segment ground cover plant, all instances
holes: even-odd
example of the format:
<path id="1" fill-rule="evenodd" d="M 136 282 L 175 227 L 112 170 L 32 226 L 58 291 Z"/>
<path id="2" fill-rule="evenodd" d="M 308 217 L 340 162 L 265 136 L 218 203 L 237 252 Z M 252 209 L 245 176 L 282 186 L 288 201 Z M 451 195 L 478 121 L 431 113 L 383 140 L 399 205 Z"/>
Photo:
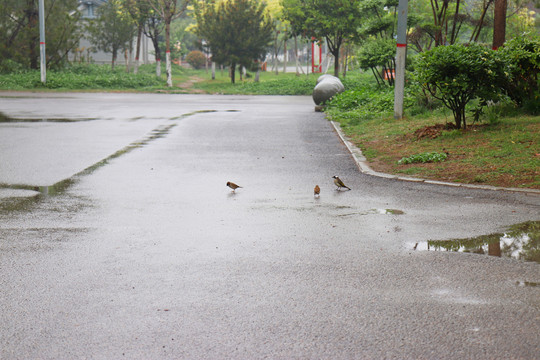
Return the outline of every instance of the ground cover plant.
<path id="1" fill-rule="evenodd" d="M 264 95 L 311 95 L 312 91 L 316 84 L 317 75 L 303 75 L 297 76 L 293 73 L 288 73 L 276 75 L 271 72 L 261 72 L 259 82 L 255 81 L 255 74 L 251 73 L 243 77 L 243 80 L 234 84 L 230 83 L 227 72 L 222 72 L 218 70 L 216 73 L 216 79 L 212 81 L 210 72 L 200 72 L 198 75 L 200 81 L 194 84 L 193 88 L 209 94 L 241 94 Z"/>
<path id="2" fill-rule="evenodd" d="M 383 101 L 368 102 L 370 98 L 377 99 L 388 93 L 387 89 L 378 87 L 374 80 L 369 84 L 369 78 L 360 78 L 361 90 L 355 89 L 337 96 L 329 105 L 327 112 L 330 119 L 338 122 L 350 140 L 361 148 L 374 169 L 383 172 L 462 183 L 469 183 L 511 187 L 540 188 L 540 116 L 530 115 L 510 103 L 489 106 L 476 122 L 465 129 L 459 129 L 455 126 L 452 112 L 444 107 L 440 106 L 424 111 L 419 111 L 415 102 L 415 98 L 409 89 L 405 100 L 406 108 L 406 118 L 397 121 L 393 117 L 393 106 Z M 447 159 L 438 162 L 404 161 L 400 164 L 401 159 L 420 154 L 419 158 L 429 158 L 428 153 L 445 154 Z M 355 92 L 360 92 L 359 96 L 354 96 Z"/>
<path id="3" fill-rule="evenodd" d="M 445 152 L 426 152 L 424 153 L 416 154 L 406 157 L 404 157 L 398 161 L 398 164 L 401 165 L 417 163 L 421 163 L 440 162 L 446 160 L 448 156 Z"/>
<path id="4" fill-rule="evenodd" d="M 42 90 L 46 89 L 67 90 L 124 90 L 128 89 L 147 90 L 163 87 L 165 85 L 164 81 L 155 76 L 155 69 L 153 65 L 144 65 L 139 68 L 139 74 L 127 73 L 124 67 L 119 66 L 112 70 L 110 66 L 106 66 L 87 64 L 73 65 L 62 70 L 51 70 L 47 71 L 46 84 L 41 83 L 39 70 L 18 71 L 7 74 L 0 74 L 0 89 L 7 90 Z"/>

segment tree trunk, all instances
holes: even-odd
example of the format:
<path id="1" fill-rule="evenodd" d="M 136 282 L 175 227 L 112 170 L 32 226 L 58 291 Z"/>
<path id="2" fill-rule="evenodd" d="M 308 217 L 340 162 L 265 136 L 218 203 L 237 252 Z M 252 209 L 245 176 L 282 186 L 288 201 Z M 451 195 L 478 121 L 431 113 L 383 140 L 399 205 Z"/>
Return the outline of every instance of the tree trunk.
<path id="1" fill-rule="evenodd" d="M 112 59 L 111 66 L 112 70 L 114 70 L 115 64 L 115 62 L 117 58 L 117 50 L 115 47 L 112 52 Z"/>
<path id="2" fill-rule="evenodd" d="M 151 39 L 155 50 L 156 70 L 156 75 L 157 77 L 161 77 L 161 52 L 159 46 L 158 38 L 157 35 L 156 36 L 152 36 Z"/>
<path id="3" fill-rule="evenodd" d="M 278 34 L 276 34 L 274 50 L 274 64 L 275 74 L 278 75 Z"/>
<path id="4" fill-rule="evenodd" d="M 38 57 L 39 57 L 36 44 L 39 44 L 39 31 L 33 31 L 38 28 L 38 22 L 39 14 L 34 1 L 32 0 L 27 0 L 27 7 L 25 11 L 26 12 L 28 32 L 30 35 L 28 39 L 28 44 L 30 65 L 31 69 L 39 69 L 38 62 L 39 64 Z"/>
<path id="5" fill-rule="evenodd" d="M 495 50 L 502 46 L 505 41 L 506 20 L 507 4 L 507 0 L 495 0 L 494 11 L 494 16 L 493 39 L 492 48 Z"/>
<path id="6" fill-rule="evenodd" d="M 465 107 L 465 105 L 459 105 L 452 109 L 452 110 L 454 114 L 455 122 L 457 128 L 460 129 L 466 129 Z"/>
<path id="7" fill-rule="evenodd" d="M 347 72 L 349 52 L 350 46 L 346 44 L 345 46 L 344 53 L 343 64 L 342 71 L 343 69 L 342 75 L 343 73 L 343 78 L 345 78 Z"/>
<path id="8" fill-rule="evenodd" d="M 235 75 L 236 67 L 236 63 L 232 63 L 230 66 L 230 70 L 231 82 L 233 84 L 235 84 Z"/>
<path id="9" fill-rule="evenodd" d="M 167 81 L 167 85 L 168 87 L 172 87 L 172 70 L 171 59 L 171 55 L 170 51 L 167 51 L 166 54 L 166 67 Z"/>
<path id="10" fill-rule="evenodd" d="M 333 54 L 335 58 L 334 69 L 334 75 L 335 77 L 339 77 L 339 68 L 340 70 L 339 61 L 339 49 L 333 53 Z"/>
<path id="11" fill-rule="evenodd" d="M 172 87 L 172 68 L 171 64 L 170 43 L 170 25 L 171 19 L 169 16 L 166 20 L 165 18 L 166 24 L 165 28 L 166 30 L 166 65 L 167 83 L 168 87 Z"/>
<path id="12" fill-rule="evenodd" d="M 288 40 L 284 39 L 284 58 L 283 73 L 286 73 L 287 61 L 287 41 Z"/>
<path id="13" fill-rule="evenodd" d="M 126 73 L 128 73 L 130 72 L 129 57 L 130 55 L 128 49 L 125 49 L 124 52 L 124 56 L 126 71 Z"/>
<path id="14" fill-rule="evenodd" d="M 136 47 L 136 53 L 134 65 L 134 74 L 136 74 L 138 73 L 139 61 L 140 52 L 142 35 L 142 25 L 139 25 L 138 30 L 137 40 Z"/>
<path id="15" fill-rule="evenodd" d="M 294 38 L 295 42 L 295 60 L 296 72 L 296 76 L 298 76 L 300 75 L 299 70 L 298 51 L 298 46 L 297 37 L 295 34 Z"/>
<path id="16" fill-rule="evenodd" d="M 371 67 L 372 72 L 378 84 L 379 87 L 381 84 L 379 80 L 379 76 L 377 71 L 375 67 Z"/>
<path id="17" fill-rule="evenodd" d="M 307 59 L 306 76 L 309 76 L 310 59 L 310 52 L 309 45 L 310 44 L 306 45 L 307 49 Z"/>

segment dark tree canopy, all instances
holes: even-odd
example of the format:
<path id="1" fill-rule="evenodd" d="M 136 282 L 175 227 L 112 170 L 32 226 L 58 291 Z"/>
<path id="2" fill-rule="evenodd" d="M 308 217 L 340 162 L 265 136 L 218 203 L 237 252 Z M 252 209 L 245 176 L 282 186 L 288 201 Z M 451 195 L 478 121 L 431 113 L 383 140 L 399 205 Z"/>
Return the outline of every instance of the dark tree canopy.
<path id="1" fill-rule="evenodd" d="M 10 71 L 15 67 L 37 69 L 39 65 L 40 46 L 38 0 L 0 0 L 0 70 Z M 80 15 L 77 11 L 77 0 L 45 1 L 45 17 L 47 66 L 60 66 L 66 61 L 69 51 L 77 47 L 81 34 L 78 24 Z"/>
<path id="2" fill-rule="evenodd" d="M 197 20 L 197 33 L 204 41 L 212 56 L 212 60 L 218 63 L 230 66 L 232 83 L 235 83 L 235 69 L 237 65 L 249 68 L 253 65 L 254 61 L 263 59 L 272 40 L 273 24 L 266 11 L 265 3 L 252 0 L 231 0 L 226 2 L 222 2 L 217 5 L 213 3 L 197 3 L 195 7 L 195 13 Z"/>

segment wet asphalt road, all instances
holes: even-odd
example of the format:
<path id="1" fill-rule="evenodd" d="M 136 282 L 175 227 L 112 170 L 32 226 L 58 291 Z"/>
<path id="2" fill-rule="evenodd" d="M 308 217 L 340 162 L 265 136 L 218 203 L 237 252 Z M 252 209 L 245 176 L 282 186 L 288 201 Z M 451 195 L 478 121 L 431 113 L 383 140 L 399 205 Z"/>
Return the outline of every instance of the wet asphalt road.
<path id="1" fill-rule="evenodd" d="M 540 265 L 509 259 L 468 254 L 412 250 L 415 243 L 428 240 L 475 236 L 503 230 L 508 225 L 539 218 L 540 196 L 508 192 L 464 189 L 398 181 L 362 175 L 324 115 L 314 112 L 310 97 L 269 97 L 144 94 L 0 94 L 0 113 L 26 121 L 0 122 L 0 359 L 351 359 L 537 359 L 540 352 L 540 286 L 526 286 L 540 283 Z M 331 176 L 338 174 L 353 191 L 335 192 Z M 233 193 L 224 185 L 229 180 L 244 186 Z M 320 199 L 312 197 L 315 183 L 322 187 Z"/>

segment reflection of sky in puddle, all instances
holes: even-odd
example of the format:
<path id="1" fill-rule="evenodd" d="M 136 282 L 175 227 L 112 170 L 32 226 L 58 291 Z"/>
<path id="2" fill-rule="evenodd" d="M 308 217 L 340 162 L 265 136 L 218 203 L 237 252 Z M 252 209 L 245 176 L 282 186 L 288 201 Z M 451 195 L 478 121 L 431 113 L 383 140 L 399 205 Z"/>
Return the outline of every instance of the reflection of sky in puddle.
<path id="1" fill-rule="evenodd" d="M 510 227 L 507 232 L 481 236 L 474 238 L 443 240 L 435 240 L 415 243 L 410 247 L 415 250 L 446 251 L 463 252 L 507 257 L 522 260 L 540 262 L 540 221 L 530 221 Z"/>

